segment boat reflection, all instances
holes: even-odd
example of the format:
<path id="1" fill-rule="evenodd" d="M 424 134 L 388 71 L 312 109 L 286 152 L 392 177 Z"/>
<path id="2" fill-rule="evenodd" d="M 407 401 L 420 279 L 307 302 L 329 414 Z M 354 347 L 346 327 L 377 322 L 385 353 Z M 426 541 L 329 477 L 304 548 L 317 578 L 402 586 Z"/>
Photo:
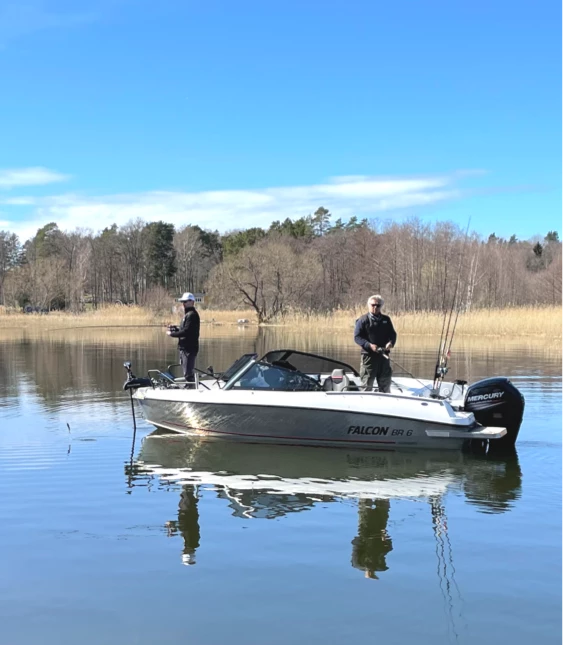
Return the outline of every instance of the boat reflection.
<path id="1" fill-rule="evenodd" d="M 388 568 L 386 556 L 394 549 L 388 527 L 392 499 L 418 499 L 429 503 L 436 542 L 449 541 L 443 499 L 448 490 L 460 493 L 481 512 L 498 513 L 509 510 L 521 494 L 521 473 L 516 453 L 509 457 L 471 456 L 457 453 L 423 451 L 416 453 L 396 452 L 369 453 L 339 449 L 281 446 L 202 440 L 155 432 L 145 437 L 137 459 L 125 467 L 131 487 L 151 479 L 159 487 L 179 486 L 180 494 L 178 518 L 165 523 L 169 535 L 181 534 L 184 542 L 182 562 L 194 565 L 200 541 L 200 521 L 198 503 L 200 487 L 213 490 L 220 499 L 226 499 L 234 517 L 272 519 L 311 509 L 317 504 L 349 499 L 357 500 L 358 516 L 357 534 L 352 540 L 352 566 L 374 580 Z"/>

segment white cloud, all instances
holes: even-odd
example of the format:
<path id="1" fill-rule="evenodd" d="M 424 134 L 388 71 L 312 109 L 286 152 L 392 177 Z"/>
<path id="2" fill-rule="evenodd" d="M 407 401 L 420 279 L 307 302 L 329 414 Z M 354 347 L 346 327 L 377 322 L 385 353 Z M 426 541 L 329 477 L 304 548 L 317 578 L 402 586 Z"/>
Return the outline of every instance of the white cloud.
<path id="1" fill-rule="evenodd" d="M 0 204 L 12 206 L 28 206 L 36 204 L 36 199 L 32 197 L 14 197 L 12 198 L 0 199 Z"/>
<path id="2" fill-rule="evenodd" d="M 29 167 L 31 168 L 9 169 L 0 169 L 0 189 L 10 189 L 16 187 L 25 186 L 44 185 L 57 182 L 66 181 L 69 177 L 60 173 L 41 167 Z M 14 198 L 22 203 L 30 198 Z M 15 203 L 12 199 L 11 203 Z M 4 201 L 1 203 L 8 203 Z"/>
<path id="3" fill-rule="evenodd" d="M 368 218 L 384 212 L 403 211 L 440 203 L 461 197 L 461 192 L 456 186 L 457 177 L 452 175 L 417 178 L 351 176 L 331 179 L 328 183 L 307 186 L 277 187 L 255 190 L 236 190 L 192 192 L 170 192 L 160 191 L 92 197 L 69 194 L 34 198 L 30 216 L 25 220 L 3 221 L 4 227 L 18 234 L 21 239 L 27 239 L 48 222 L 55 221 L 63 231 L 86 227 L 98 231 L 115 223 L 120 226 L 138 217 L 146 221 L 161 220 L 172 223 L 177 227 L 188 224 L 197 224 L 203 228 L 217 229 L 221 231 L 257 226 L 268 227 L 273 220 L 295 219 L 313 213 L 320 205 L 328 208 L 334 216 L 345 221 L 352 216 Z M 10 204 L 24 206 L 26 197 L 13 197 Z"/>

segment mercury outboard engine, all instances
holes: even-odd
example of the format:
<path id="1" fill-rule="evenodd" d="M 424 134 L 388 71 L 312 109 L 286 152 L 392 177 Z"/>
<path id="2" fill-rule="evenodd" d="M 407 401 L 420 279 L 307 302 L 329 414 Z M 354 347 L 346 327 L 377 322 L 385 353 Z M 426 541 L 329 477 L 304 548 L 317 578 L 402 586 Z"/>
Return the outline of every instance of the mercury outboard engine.
<path id="1" fill-rule="evenodd" d="M 476 382 L 468 388 L 465 399 L 464 410 L 473 413 L 477 422 L 485 426 L 506 427 L 507 433 L 503 438 L 491 441 L 489 449 L 507 450 L 514 446 L 518 435 L 523 416 L 525 402 L 522 393 L 505 377 L 493 377 Z"/>

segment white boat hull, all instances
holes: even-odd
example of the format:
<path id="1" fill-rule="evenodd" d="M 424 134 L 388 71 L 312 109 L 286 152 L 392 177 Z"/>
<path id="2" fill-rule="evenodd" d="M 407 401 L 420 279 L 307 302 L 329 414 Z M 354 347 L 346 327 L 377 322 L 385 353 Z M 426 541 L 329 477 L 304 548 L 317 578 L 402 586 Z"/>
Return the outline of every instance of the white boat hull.
<path id="1" fill-rule="evenodd" d="M 142 388 L 134 395 L 141 405 L 146 421 L 157 427 L 194 436 L 250 442 L 265 442 L 281 444 L 327 446 L 387 450 L 403 448 L 461 449 L 467 441 L 501 438 L 506 432 L 504 428 L 484 428 L 475 423 L 472 415 L 453 411 L 447 403 L 415 397 L 369 393 L 313 392 L 309 393 L 236 391 L 161 390 Z"/>

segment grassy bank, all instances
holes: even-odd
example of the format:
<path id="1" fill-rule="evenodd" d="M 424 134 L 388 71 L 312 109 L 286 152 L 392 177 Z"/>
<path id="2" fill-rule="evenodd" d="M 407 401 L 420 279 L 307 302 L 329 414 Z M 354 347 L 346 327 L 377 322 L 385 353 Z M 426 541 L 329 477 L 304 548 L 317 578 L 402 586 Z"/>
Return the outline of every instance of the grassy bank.
<path id="1" fill-rule="evenodd" d="M 562 307 L 529 308 L 478 310 L 460 315 L 457 323 L 456 336 L 523 337 L 557 340 L 562 338 Z M 28 328 L 40 330 L 94 328 L 161 326 L 171 322 L 177 323 L 180 313 L 156 314 L 149 310 L 138 307 L 115 306 L 75 315 L 61 312 L 53 312 L 46 315 L 13 313 L 0 309 L 0 330 Z M 297 330 L 315 329 L 335 332 L 339 330 L 350 331 L 357 317 L 365 312 L 358 310 L 340 310 L 330 314 L 304 314 L 297 311 L 271 324 Z M 440 335 L 443 321 L 443 314 L 431 312 L 395 314 L 389 310 L 398 333 L 402 335 L 433 336 Z M 200 313 L 203 325 L 236 326 L 239 319 L 248 319 L 250 325 L 256 325 L 256 318 L 251 311 L 221 311 L 200 309 Z"/>

